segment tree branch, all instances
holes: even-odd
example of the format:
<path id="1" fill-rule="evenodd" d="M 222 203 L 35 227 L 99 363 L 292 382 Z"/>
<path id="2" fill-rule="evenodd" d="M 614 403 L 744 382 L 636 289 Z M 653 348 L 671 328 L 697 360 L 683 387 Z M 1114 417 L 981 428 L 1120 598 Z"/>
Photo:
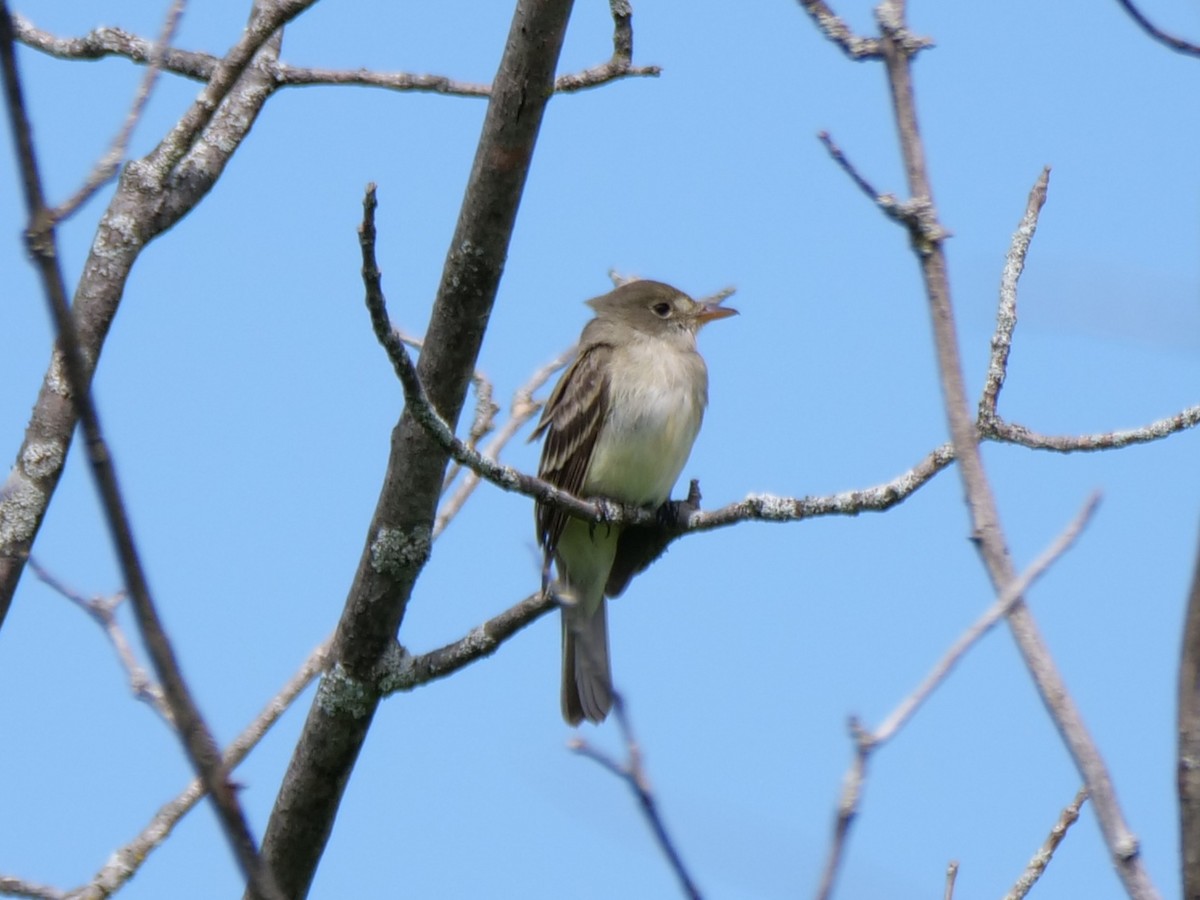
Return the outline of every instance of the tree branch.
<path id="1" fill-rule="evenodd" d="M 179 821 L 207 794 L 200 780 L 193 780 L 179 795 L 161 807 L 138 836 L 112 853 L 103 867 L 84 885 L 65 892 L 0 875 L 0 893 L 43 900 L 108 900 L 136 875 L 147 860 L 168 838 Z M 230 772 L 238 766 L 325 666 L 329 643 L 328 639 L 315 649 L 278 693 L 268 702 L 260 713 L 224 751 L 223 764 Z"/>
<path id="2" fill-rule="evenodd" d="M 177 129 L 149 155 L 126 166 L 111 202 L 101 218 L 71 305 L 88 383 L 92 378 L 133 266 L 144 247 L 186 215 L 208 192 L 254 123 L 273 87 L 263 76 L 259 65 L 247 69 L 243 64 L 240 79 L 228 85 L 224 95 L 206 88 L 203 97 L 219 104 L 203 132 L 205 140 L 188 142 L 189 131 Z M 60 478 L 77 422 L 60 350 L 53 352 L 15 463 L 0 491 L 0 625 L 4 620 L 31 547 Z M 257 0 L 252 17 L 258 26 L 244 34 L 235 49 L 242 58 L 248 54 L 260 63 L 276 54 L 283 35 L 279 28 L 295 6 L 268 0 Z M 173 158 L 179 158 L 176 166 L 166 164 Z"/>
<path id="3" fill-rule="evenodd" d="M 263 70 L 273 82 L 273 88 L 316 86 L 353 86 L 379 88 L 400 92 L 436 93 L 451 96 L 486 98 L 491 94 L 491 85 L 458 80 L 439 75 L 371 71 L 366 69 L 348 70 L 296 66 L 277 60 L 264 61 Z M 78 38 L 62 38 L 38 28 L 22 15 L 14 15 L 14 29 L 19 41 L 33 49 L 64 60 L 93 60 L 111 57 L 125 58 L 137 64 L 155 65 L 157 44 L 116 27 L 99 27 Z M 613 54 L 608 61 L 576 73 L 570 73 L 555 79 L 554 93 L 570 93 L 631 77 L 656 77 L 662 73 L 658 65 L 633 66 L 632 10 L 628 0 L 609 0 L 614 21 Z M 162 42 L 157 64 L 162 71 L 203 82 L 212 79 L 222 63 L 222 59 L 208 53 L 171 47 Z"/>
<path id="4" fill-rule="evenodd" d="M 380 497 L 368 531 L 366 545 L 334 637 L 331 672 L 324 678 L 298 741 L 274 807 L 264 842 L 264 855 L 289 898 L 305 896 L 331 830 L 345 788 L 379 702 L 379 694 L 372 686 L 379 664 L 392 652 L 413 586 L 429 554 L 435 513 L 448 460 L 446 449 L 433 441 L 408 404 L 392 435 L 392 449 Z M 492 306 L 546 103 L 553 90 L 553 77 L 572 4 L 569 0 L 519 0 L 489 101 L 480 141 L 438 290 L 417 371 L 420 384 L 429 386 L 428 400 L 444 422 L 457 422 Z"/>
<path id="5" fill-rule="evenodd" d="M 262 867 L 255 842 L 235 792 L 222 765 L 216 743 L 191 694 L 152 599 L 115 470 L 90 391 L 90 375 L 67 300 L 66 287 L 59 263 L 53 217 L 45 201 L 15 57 L 14 37 L 6 0 L 0 0 L 0 65 L 3 69 L 6 106 L 15 140 L 29 221 L 25 237 L 57 329 L 56 347 L 62 361 L 70 398 L 86 439 L 88 458 L 143 641 L 153 664 L 186 755 L 212 797 L 221 826 L 255 897 L 279 898 L 269 872 Z"/>
<path id="6" fill-rule="evenodd" d="M 651 829 L 656 841 L 675 874 L 683 894 L 692 900 L 700 900 L 701 895 L 665 826 L 645 770 L 643 758 L 620 692 L 613 691 L 613 710 L 626 747 L 626 761 L 622 764 L 578 736 L 568 743 L 569 749 L 597 763 L 627 784 L 637 799 L 643 815 Z"/>
<path id="7" fill-rule="evenodd" d="M 1198 546 L 1193 577 L 1187 602 L 1179 668 L 1177 723 L 1177 787 L 1179 802 L 1183 897 L 1190 898 L 1200 896 L 1200 548 Z"/>
<path id="8" fill-rule="evenodd" d="M 124 157 L 131 136 L 142 115 L 161 70 L 163 54 L 175 35 L 187 0 L 173 0 L 165 18 L 158 38 L 150 49 L 147 68 L 122 126 L 105 155 L 100 159 L 78 191 L 69 199 L 53 210 L 51 214 L 54 221 L 59 222 L 69 217 L 85 203 L 105 184 L 115 176 Z"/>
<path id="9" fill-rule="evenodd" d="M 1048 568 L 1072 546 L 1089 522 L 1099 503 L 1099 495 L 1093 494 L 1066 528 L 1034 561 L 1026 570 L 1001 593 L 987 611 L 959 637 L 916 689 L 898 705 L 873 732 L 865 729 L 856 717 L 849 719 L 849 728 L 855 747 L 855 756 L 843 780 L 843 788 L 836 815 L 832 838 L 817 896 L 821 900 L 830 897 L 845 851 L 852 822 L 857 815 L 870 757 L 901 730 L 925 701 L 947 677 L 961 658 L 1022 600 L 1023 596 Z"/>
<path id="10" fill-rule="evenodd" d="M 1061 813 L 1046 840 L 1033 857 L 1004 900 L 1022 900 L 1041 877 L 1070 827 L 1077 821 L 1080 810 L 1088 795 L 1088 790 L 1084 786 L 1077 793 L 1074 799 Z"/>
<path id="11" fill-rule="evenodd" d="M 910 235 L 920 266 L 929 303 L 937 357 L 948 422 L 973 526 L 973 536 L 996 591 L 1003 591 L 1016 577 L 991 489 L 979 453 L 976 426 L 969 413 L 953 315 L 943 244 L 945 231 L 938 225 L 923 147 L 918 128 L 911 74 L 911 55 L 903 0 L 883 0 L 875 13 L 883 36 L 884 57 L 910 194 L 929 209 L 928 219 Z M 1088 787 L 1112 861 L 1132 898 L 1149 898 L 1159 896 L 1139 858 L 1138 842 L 1126 824 L 1106 767 L 1026 606 L 1018 601 L 1009 612 L 1009 622 L 1020 651 L 1042 699 Z"/>
<path id="12" fill-rule="evenodd" d="M 1148 18 L 1144 16 L 1131 0 L 1116 0 L 1119 4 L 1148 35 L 1172 49 L 1187 55 L 1200 56 L 1200 46 L 1177 37 L 1166 32 L 1154 25 Z"/>
<path id="13" fill-rule="evenodd" d="M 89 599 L 66 585 L 44 567 L 34 558 L 30 556 L 29 565 L 37 578 L 88 614 L 104 632 L 125 671 L 134 697 L 146 703 L 173 728 L 175 727 L 172 711 L 165 698 L 161 687 L 151 680 L 145 670 L 138 662 L 116 619 L 116 610 L 126 595 L 123 590 L 108 598 L 96 597 Z"/>
<path id="14" fill-rule="evenodd" d="M 1001 279 L 996 327 L 991 343 L 991 353 L 983 394 L 978 407 L 978 422 L 983 430 L 996 421 L 996 405 L 1006 374 L 1013 333 L 1017 322 L 1017 287 L 1025 266 L 1026 257 L 1037 229 L 1039 214 L 1046 200 L 1050 170 L 1046 166 L 1030 191 L 1025 213 L 1011 241 Z"/>

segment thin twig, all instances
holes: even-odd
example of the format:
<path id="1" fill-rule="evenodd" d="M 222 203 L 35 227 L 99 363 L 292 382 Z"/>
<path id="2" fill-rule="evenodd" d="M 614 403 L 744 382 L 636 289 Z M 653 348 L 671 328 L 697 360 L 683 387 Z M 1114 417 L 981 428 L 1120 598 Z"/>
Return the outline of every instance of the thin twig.
<path id="1" fill-rule="evenodd" d="M 193 780 L 182 792 L 158 810 L 144 829 L 132 840 L 115 851 L 87 884 L 70 892 L 70 900 L 103 900 L 110 897 L 134 877 L 152 853 L 166 841 L 176 824 L 204 798 L 206 792 L 200 780 Z M 331 639 L 326 639 L 309 655 L 279 692 L 269 700 L 259 714 L 227 747 L 222 758 L 223 766 L 231 772 L 242 762 L 326 666 Z"/>
<path id="2" fill-rule="evenodd" d="M 835 14 L 823 0 L 799 0 L 801 6 L 824 36 L 840 48 L 849 59 L 856 61 L 879 58 L 881 53 L 878 39 L 855 35 L 845 21 Z"/>
<path id="3" fill-rule="evenodd" d="M 50 212 L 54 221 L 59 222 L 69 217 L 115 175 L 124 156 L 133 132 L 140 120 L 160 72 L 164 54 L 176 34 L 187 0 L 173 0 L 165 18 L 158 38 L 150 49 L 147 69 L 140 83 L 131 106 L 122 126 L 105 155 L 100 159 L 76 194 Z"/>
<path id="4" fill-rule="evenodd" d="M 954 890 L 959 867 L 958 861 L 952 861 L 947 865 L 944 895 L 944 900 L 953 900 Z"/>
<path id="5" fill-rule="evenodd" d="M 407 690 L 450 675 L 473 662 L 491 655 L 512 635 L 537 619 L 558 607 L 556 599 L 547 593 L 539 590 L 481 625 L 474 628 L 463 637 L 440 648 L 415 656 L 400 647 L 377 666 L 375 687 L 381 695 Z"/>
<path id="6" fill-rule="evenodd" d="M 848 841 L 850 827 L 857 814 L 871 755 L 899 732 L 936 688 L 943 682 L 963 655 L 985 634 L 1008 614 L 1037 579 L 1064 553 L 1070 548 L 1086 526 L 1099 503 L 1099 494 L 1093 494 L 1068 526 L 954 643 L 915 690 L 899 704 L 874 731 L 866 730 L 855 716 L 848 722 L 855 755 L 844 777 L 830 846 L 817 895 L 820 900 L 830 897 Z"/>
<path id="7" fill-rule="evenodd" d="M 556 79 L 554 89 L 556 93 L 568 93 L 600 85 L 616 79 L 631 76 L 656 77 L 662 72 L 659 66 L 632 66 L 633 49 L 632 10 L 629 0 L 610 0 L 610 10 L 614 20 L 613 54 L 609 61 L 579 73 L 562 76 Z"/>
<path id="8" fill-rule="evenodd" d="M 99 597 L 87 598 L 61 581 L 31 556 L 27 562 L 37 578 L 88 614 L 103 630 L 127 675 L 133 695 L 153 708 L 171 727 L 175 727 L 171 710 L 164 697 L 161 687 L 152 681 L 146 671 L 138 662 L 116 618 L 116 610 L 126 595 L 122 590 L 108 598 Z"/>
<path id="9" fill-rule="evenodd" d="M 847 724 L 854 747 L 854 757 L 844 777 L 837 807 L 830 847 L 816 894 L 817 900 L 829 900 L 847 847 L 850 828 L 857 814 L 866 776 L 866 771 L 871 745 L 867 735 L 857 718 L 851 717 Z"/>
<path id="10" fill-rule="evenodd" d="M 1080 810 L 1088 795 L 1087 787 L 1081 787 L 1068 807 L 1064 808 L 1045 841 L 1032 858 L 1024 871 L 1014 884 L 1013 888 L 1005 896 L 1004 900 L 1023 900 L 1042 875 L 1069 829 L 1078 819 Z"/>
<path id="11" fill-rule="evenodd" d="M 15 58 L 14 36 L 6 0 L 0 0 L 0 57 L 5 83 L 6 105 L 16 145 L 29 222 L 26 232 L 26 243 L 42 282 L 43 291 L 56 325 L 57 340 L 73 402 L 87 444 L 88 458 L 144 643 L 153 662 L 187 756 L 212 796 L 224 831 L 247 880 L 261 898 L 279 897 L 269 873 L 260 864 L 257 847 L 235 792 L 222 767 L 214 739 L 190 694 L 152 599 L 112 461 L 91 396 L 87 366 L 78 341 L 59 260 L 53 220 L 45 200 Z"/>
<path id="12" fill-rule="evenodd" d="M 996 415 L 988 422 L 980 424 L 982 437 L 994 441 L 1016 444 L 1030 449 L 1045 450 L 1064 453 L 1106 451 L 1158 440 L 1200 424 L 1200 405 L 1194 405 L 1169 416 L 1136 428 L 1109 432 L 1079 435 L 1044 435 L 1033 431 L 1022 425 L 1008 422 Z"/>
<path id="13" fill-rule="evenodd" d="M 210 81 L 223 61 L 211 54 L 172 47 L 166 41 L 160 45 L 115 27 L 99 27 L 78 38 L 62 38 L 38 28 L 22 15 L 13 19 L 17 37 L 25 45 L 61 59 L 92 60 L 113 56 L 127 59 L 138 64 L 154 65 L 156 46 L 161 46 L 159 64 L 162 71 L 199 81 Z M 346 70 L 297 66 L 276 60 L 263 60 L 263 67 L 278 88 L 316 86 L 348 86 L 371 87 L 402 92 L 434 93 L 450 96 L 485 98 L 491 95 L 491 85 L 459 80 L 439 75 L 371 71 L 366 69 Z M 632 14 L 628 0 L 609 0 L 614 19 L 613 54 L 608 61 L 582 71 L 558 76 L 554 85 L 555 93 L 571 93 L 631 77 L 657 77 L 662 73 L 658 65 L 636 66 L 632 64 Z"/>
<path id="14" fill-rule="evenodd" d="M 623 699 L 619 693 L 613 691 L 614 713 L 625 744 L 627 756 L 623 764 L 579 737 L 573 738 L 568 745 L 569 749 L 600 764 L 605 769 L 625 782 L 633 792 L 661 850 L 668 860 L 684 894 L 692 900 L 700 900 L 701 894 L 696 886 L 663 822 L 646 773 L 640 747 L 636 739 Z"/>
<path id="15" fill-rule="evenodd" d="M 492 399 L 494 391 L 492 383 L 480 369 L 476 368 L 471 376 L 471 382 L 476 394 L 476 402 L 475 415 L 464 446 L 474 450 L 477 446 L 477 442 L 493 430 L 495 416 L 499 409 Z M 398 328 L 394 328 L 395 335 L 403 344 L 420 352 L 423 347 L 424 341 L 405 332 Z M 461 464 L 454 462 L 449 468 L 443 480 L 442 493 L 450 489 L 461 469 Z"/>
<path id="16" fill-rule="evenodd" d="M 551 376 L 565 366 L 575 354 L 577 348 L 573 346 L 550 362 L 540 368 L 515 392 L 510 405 L 509 418 L 482 450 L 481 455 L 487 459 L 498 460 L 501 452 L 527 422 L 540 412 L 544 402 L 533 399 L 533 393 L 541 388 Z M 461 509 L 481 481 L 479 474 L 471 468 L 453 494 L 441 502 L 433 530 L 433 538 L 437 538 Z"/>
<path id="17" fill-rule="evenodd" d="M 901 224 L 908 225 L 912 211 L 899 202 L 893 194 L 886 194 L 878 191 L 846 156 L 827 131 L 820 131 L 817 137 L 833 160 L 854 183 L 864 195 L 874 203 L 885 215 Z"/>
<path id="18" fill-rule="evenodd" d="M 945 232 L 938 222 L 923 144 L 918 127 L 911 64 L 911 37 L 906 25 L 904 0 L 882 0 L 875 13 L 883 38 L 884 60 L 910 195 L 927 211 L 910 225 L 910 238 L 921 269 L 928 301 L 945 410 L 972 523 L 972 535 L 991 580 L 999 592 L 1017 578 L 994 498 L 979 452 L 977 424 L 970 415 L 956 331 L 944 247 Z M 1089 789 L 1109 854 L 1130 896 L 1138 900 L 1159 896 L 1140 858 L 1138 842 L 1125 821 L 1106 766 L 1026 605 L 1019 601 L 1011 608 L 1008 620 L 1020 652 L 1042 700 Z"/>
<path id="19" fill-rule="evenodd" d="M 1130 0 L 1116 0 L 1120 5 L 1148 35 L 1174 50 L 1189 55 L 1200 56 L 1200 46 L 1177 37 L 1166 32 L 1156 26 L 1148 19 L 1140 11 Z"/>
<path id="20" fill-rule="evenodd" d="M 959 637 L 913 693 L 903 700 L 872 734 L 872 746 L 881 745 L 893 737 L 907 722 L 920 706 L 945 679 L 965 653 L 1007 615 L 1010 610 L 1051 565 L 1072 546 L 1089 522 L 1100 502 L 1100 493 L 1093 493 L 1066 528 L 1030 565 L 1023 573 L 1006 587 L 990 608 Z"/>
<path id="21" fill-rule="evenodd" d="M 1030 191 L 1025 212 L 1011 242 L 1001 279 L 996 328 L 992 338 L 989 365 L 978 413 L 980 423 L 991 422 L 995 418 L 998 397 L 1004 382 L 1013 333 L 1017 322 L 1017 289 L 1029 248 L 1036 231 L 1040 212 L 1046 200 L 1050 169 L 1046 166 Z"/>

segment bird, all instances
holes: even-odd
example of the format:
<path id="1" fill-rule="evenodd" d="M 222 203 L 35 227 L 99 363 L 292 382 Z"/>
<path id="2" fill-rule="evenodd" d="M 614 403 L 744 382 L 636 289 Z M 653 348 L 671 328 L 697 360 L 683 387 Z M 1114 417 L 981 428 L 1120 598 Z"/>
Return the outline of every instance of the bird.
<path id="1" fill-rule="evenodd" d="M 708 368 L 697 350 L 696 335 L 706 323 L 738 313 L 715 302 L 700 302 L 666 283 L 635 279 L 586 302 L 595 314 L 582 331 L 576 356 L 554 387 L 530 440 L 544 437 L 538 477 L 581 499 L 604 498 L 623 504 L 655 509 L 665 503 L 688 458 L 700 428 L 708 397 Z M 617 525 L 580 520 L 547 503 L 535 504 L 536 533 L 545 561 L 543 583 L 562 606 L 562 715 L 569 725 L 603 722 L 613 705 L 613 692 L 608 639 L 606 598 L 620 594 L 634 574 L 649 563 L 635 553 L 622 553 L 621 535 L 634 533 Z M 546 585 L 551 560 L 555 565 L 555 581 Z"/>

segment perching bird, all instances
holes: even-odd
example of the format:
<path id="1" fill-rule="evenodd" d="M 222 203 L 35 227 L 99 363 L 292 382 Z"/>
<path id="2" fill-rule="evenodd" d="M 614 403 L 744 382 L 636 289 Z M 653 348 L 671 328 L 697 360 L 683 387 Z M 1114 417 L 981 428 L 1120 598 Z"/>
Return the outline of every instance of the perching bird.
<path id="1" fill-rule="evenodd" d="M 696 334 L 705 323 L 736 314 L 736 310 L 695 300 L 665 283 L 639 279 L 587 302 L 596 314 L 582 332 L 577 356 L 554 388 L 531 440 L 546 434 L 538 475 L 543 479 L 580 498 L 604 497 L 623 504 L 655 508 L 667 501 L 698 434 L 707 400 L 707 369 L 696 347 Z M 620 545 L 621 527 L 582 521 L 548 505 L 538 504 L 535 508 L 538 543 L 556 564 L 557 577 L 551 589 L 562 605 L 563 666 L 562 677 L 562 713 L 568 723 L 601 722 L 611 709 L 613 693 L 609 655 L 605 596 L 617 596 L 642 565 L 622 560 Z"/>

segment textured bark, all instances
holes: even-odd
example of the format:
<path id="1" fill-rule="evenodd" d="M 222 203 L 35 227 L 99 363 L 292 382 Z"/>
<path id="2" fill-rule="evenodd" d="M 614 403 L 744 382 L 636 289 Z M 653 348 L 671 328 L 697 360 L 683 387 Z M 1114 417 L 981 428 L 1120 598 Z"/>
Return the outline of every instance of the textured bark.
<path id="1" fill-rule="evenodd" d="M 251 60 L 277 57 L 282 37 L 281 26 L 313 1 L 306 3 L 258 3 L 241 41 L 222 62 L 192 108 L 150 154 L 125 166 L 114 197 L 101 219 L 72 302 L 72 313 L 90 384 L 106 338 L 118 310 L 129 274 L 143 248 L 178 222 L 204 198 L 250 130 L 267 98 L 278 87 L 265 68 L 255 66 Z M 60 478 L 77 421 L 57 348 L 53 353 L 11 474 L 0 493 L 0 627 L 8 610 L 28 556 Z"/>
<path id="2" fill-rule="evenodd" d="M 1200 549 L 1198 547 L 1195 572 L 1190 590 L 1185 621 L 1179 677 L 1178 712 L 1178 785 L 1180 816 L 1180 842 L 1182 862 L 1182 896 L 1188 900 L 1200 900 Z"/>
<path id="3" fill-rule="evenodd" d="M 388 468 L 359 565 L 334 640 L 331 671 L 323 680 L 284 778 L 264 840 L 263 854 L 285 896 L 305 897 L 335 820 L 340 800 L 380 700 L 377 685 L 380 668 L 393 646 L 414 584 L 428 556 L 435 512 L 448 455 L 406 411 L 394 430 Z M 553 92 L 554 74 L 572 4 L 570 0 L 520 0 L 492 91 L 478 148 L 421 354 L 418 372 L 434 406 L 447 422 L 457 422 L 490 314 L 546 102 Z"/>

